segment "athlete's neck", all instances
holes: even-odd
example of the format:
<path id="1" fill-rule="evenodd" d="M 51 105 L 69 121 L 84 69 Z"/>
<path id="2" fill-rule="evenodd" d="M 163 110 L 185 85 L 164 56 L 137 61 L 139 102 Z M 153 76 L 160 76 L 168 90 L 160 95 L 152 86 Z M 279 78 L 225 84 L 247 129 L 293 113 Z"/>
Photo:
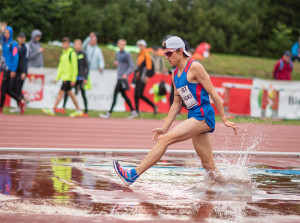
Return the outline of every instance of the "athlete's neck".
<path id="1" fill-rule="evenodd" d="M 183 70 L 185 67 L 187 63 L 190 58 L 183 58 L 178 64 L 177 66 L 180 71 L 184 71 Z"/>

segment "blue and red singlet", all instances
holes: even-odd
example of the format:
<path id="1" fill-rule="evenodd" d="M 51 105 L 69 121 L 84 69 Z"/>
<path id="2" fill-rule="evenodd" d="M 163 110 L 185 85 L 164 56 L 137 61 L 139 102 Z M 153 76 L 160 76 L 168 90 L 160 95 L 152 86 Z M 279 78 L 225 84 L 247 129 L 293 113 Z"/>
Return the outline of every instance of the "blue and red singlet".
<path id="1" fill-rule="evenodd" d="M 215 128 L 215 114 L 214 110 L 209 101 L 209 96 L 207 92 L 200 83 L 192 83 L 188 82 L 187 78 L 187 74 L 193 60 L 189 60 L 186 65 L 185 68 L 180 76 L 178 74 L 178 67 L 175 68 L 174 73 L 174 82 L 178 92 L 186 106 L 188 110 L 188 118 L 194 118 L 200 121 L 204 120 L 212 129 L 212 130 L 208 132 L 213 132 Z"/>

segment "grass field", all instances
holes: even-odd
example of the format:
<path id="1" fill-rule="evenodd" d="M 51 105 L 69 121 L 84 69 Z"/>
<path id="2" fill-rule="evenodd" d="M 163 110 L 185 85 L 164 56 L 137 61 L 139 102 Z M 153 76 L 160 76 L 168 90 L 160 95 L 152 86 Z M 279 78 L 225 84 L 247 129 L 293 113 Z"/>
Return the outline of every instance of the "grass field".
<path id="1" fill-rule="evenodd" d="M 275 59 L 264 58 L 252 57 L 233 55 L 228 55 L 212 53 L 210 57 L 201 62 L 207 71 L 211 74 L 219 74 L 239 76 L 248 77 L 257 77 L 265 79 L 273 79 L 272 74 L 273 68 L 277 60 Z M 44 52 L 44 61 L 45 67 L 55 67 L 58 65 L 59 57 L 61 53 L 61 48 L 56 46 L 44 45 L 46 49 Z M 99 47 L 101 47 L 105 60 L 105 67 L 108 68 L 113 69 L 115 68 L 113 63 L 115 58 L 115 52 L 109 49 L 104 45 Z M 294 69 L 292 74 L 293 80 L 300 80 L 300 63 L 295 61 L 294 65 Z M 133 52 L 133 60 L 136 61 L 137 55 Z"/>
<path id="2" fill-rule="evenodd" d="M 291 125 L 300 125 L 300 120 L 279 120 L 269 119 L 263 120 L 259 118 L 243 117 L 236 116 L 235 118 L 229 120 L 236 122 L 237 123 L 251 123 L 272 124 L 277 124 L 282 125 L 280 124 Z M 154 119 L 159 120 L 163 119 L 168 115 L 160 113 L 155 116 L 151 113 L 141 113 L 140 117 L 136 118 L 139 119 Z M 44 115 L 41 109 L 35 109 L 27 108 L 25 114 L 23 115 Z M 130 113 L 128 112 L 113 112 L 112 114 L 112 118 L 126 118 L 128 117 Z M 89 117 L 99 117 L 100 112 L 101 113 L 106 113 L 103 111 L 89 111 Z M 176 120 L 183 120 L 187 119 L 187 114 L 181 114 L 177 116 Z M 19 113 L 9 113 L 9 108 L 5 107 L 4 109 L 4 113 L 7 114 L 15 115 L 19 115 Z M 56 116 L 67 116 L 73 112 L 75 111 L 73 110 L 67 110 L 67 113 L 63 115 L 64 114 L 56 114 Z M 221 118 L 218 116 L 216 116 L 216 120 L 217 122 L 221 122 Z M 85 117 L 79 117 L 82 118 L 87 118 Z"/>

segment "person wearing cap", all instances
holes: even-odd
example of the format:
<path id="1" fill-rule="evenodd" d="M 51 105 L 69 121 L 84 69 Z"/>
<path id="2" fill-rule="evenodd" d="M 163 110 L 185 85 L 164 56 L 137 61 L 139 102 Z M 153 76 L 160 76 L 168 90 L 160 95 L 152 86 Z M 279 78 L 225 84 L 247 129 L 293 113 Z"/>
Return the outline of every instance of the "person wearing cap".
<path id="1" fill-rule="evenodd" d="M 140 53 L 138 54 L 137 63 L 136 77 L 135 90 L 135 103 L 136 113 L 128 117 L 128 119 L 130 119 L 139 116 L 139 99 L 140 99 L 144 101 L 153 108 L 155 116 L 157 112 L 156 110 L 156 106 L 144 95 L 144 90 L 150 76 L 152 76 L 152 71 L 153 73 L 152 66 L 152 61 L 151 56 L 146 48 L 147 44 L 145 40 L 140 40 L 136 43 L 140 50 Z"/>
<path id="2" fill-rule="evenodd" d="M 232 122 L 227 120 L 221 100 L 213 86 L 207 73 L 201 64 L 190 59 L 190 55 L 185 49 L 184 43 L 181 38 L 174 36 L 163 42 L 164 53 L 171 66 L 176 66 L 172 76 L 175 89 L 174 94 L 174 101 L 171 107 L 162 127 L 153 130 L 154 135 L 153 138 L 157 143 L 137 167 L 129 170 L 122 168 L 118 161 L 114 160 L 113 164 L 117 174 L 128 187 L 131 184 L 142 174 L 148 169 L 154 165 L 159 161 L 169 145 L 190 139 L 192 139 L 194 147 L 201 160 L 203 166 L 207 172 L 209 177 L 213 180 L 221 183 L 226 181 L 217 168 L 213 159 L 211 139 L 209 133 L 214 131 L 215 127 L 215 115 L 214 110 L 210 103 L 210 98 L 212 99 L 220 115 L 224 125 L 233 129 L 235 134 L 237 134 L 237 126 Z M 181 108 L 183 101 L 189 111 L 187 119 L 168 131 L 171 125 Z"/>
<path id="3" fill-rule="evenodd" d="M 19 49 L 19 57 L 18 66 L 15 77 L 11 79 L 10 87 L 10 91 L 15 93 L 21 100 L 23 99 L 25 100 L 23 93 L 22 95 L 22 90 L 23 84 L 27 75 L 28 65 L 28 59 L 27 55 L 28 52 L 27 48 L 25 44 L 26 40 L 26 35 L 22 32 L 20 32 L 17 38 Z M 20 108 L 16 106 L 16 108 L 10 110 L 10 112 L 14 113 L 16 112 L 20 112 Z"/>
<path id="4" fill-rule="evenodd" d="M 291 60 L 291 54 L 289 51 L 285 51 L 287 52 L 284 52 L 283 57 L 279 60 L 277 62 L 274 67 L 273 72 L 273 76 L 275 80 L 291 80 L 291 73 L 293 69 L 293 64 Z"/>

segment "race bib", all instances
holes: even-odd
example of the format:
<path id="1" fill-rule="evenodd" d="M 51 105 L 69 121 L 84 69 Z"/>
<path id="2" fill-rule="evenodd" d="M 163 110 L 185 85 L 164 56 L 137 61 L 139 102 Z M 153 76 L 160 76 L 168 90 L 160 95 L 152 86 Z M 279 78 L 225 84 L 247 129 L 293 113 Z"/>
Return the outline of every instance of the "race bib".
<path id="1" fill-rule="evenodd" d="M 187 85 L 177 89 L 178 92 L 182 98 L 184 102 L 187 107 L 187 109 L 189 109 L 197 105 L 198 103 L 195 98 L 194 98 Z"/>

